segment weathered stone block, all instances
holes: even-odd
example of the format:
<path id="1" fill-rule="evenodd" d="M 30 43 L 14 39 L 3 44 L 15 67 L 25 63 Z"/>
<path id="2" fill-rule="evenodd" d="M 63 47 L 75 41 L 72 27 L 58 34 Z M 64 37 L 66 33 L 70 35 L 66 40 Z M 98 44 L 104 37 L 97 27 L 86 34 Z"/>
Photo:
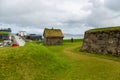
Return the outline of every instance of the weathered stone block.
<path id="1" fill-rule="evenodd" d="M 83 44 L 81 50 L 84 51 L 95 53 L 112 54 L 110 55 L 120 56 L 120 26 L 118 31 L 117 29 L 115 30 L 108 30 L 98 31 L 100 30 L 96 31 L 86 31 L 85 34 Z"/>

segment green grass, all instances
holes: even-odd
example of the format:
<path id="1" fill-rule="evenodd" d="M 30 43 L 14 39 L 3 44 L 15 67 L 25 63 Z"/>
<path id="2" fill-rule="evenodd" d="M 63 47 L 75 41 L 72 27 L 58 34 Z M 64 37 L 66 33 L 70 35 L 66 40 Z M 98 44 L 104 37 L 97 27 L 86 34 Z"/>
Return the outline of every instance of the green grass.
<path id="1" fill-rule="evenodd" d="M 95 32 L 108 31 L 120 31 L 120 26 L 116 26 L 114 27 L 109 27 L 101 28 L 97 28 L 86 31 L 87 32 L 91 33 L 89 32 Z"/>
<path id="2" fill-rule="evenodd" d="M 0 80 L 119 80 L 120 78 L 120 58 L 107 55 L 93 54 L 88 53 L 84 52 L 80 52 L 79 50 L 82 44 L 82 40 L 80 39 L 78 39 L 73 41 L 73 43 L 68 40 L 64 40 L 64 43 L 61 45 L 49 46 L 45 46 L 41 44 L 43 43 L 37 42 L 27 42 L 27 44 L 23 47 L 10 47 L 0 48 Z"/>
<path id="3" fill-rule="evenodd" d="M 54 79 L 53 75 L 54 76 L 56 76 L 56 79 L 58 74 L 62 74 L 62 71 L 64 71 L 69 67 L 67 60 L 62 57 L 58 56 L 58 54 L 54 52 L 53 52 L 48 48 L 37 43 L 33 42 L 34 43 L 27 43 L 26 46 L 22 47 L 2 48 L 0 50 L 0 64 L 1 62 L 0 67 L 1 65 L 0 70 L 0 80 L 5 80 L 3 79 L 8 80 L 45 80 Z"/>

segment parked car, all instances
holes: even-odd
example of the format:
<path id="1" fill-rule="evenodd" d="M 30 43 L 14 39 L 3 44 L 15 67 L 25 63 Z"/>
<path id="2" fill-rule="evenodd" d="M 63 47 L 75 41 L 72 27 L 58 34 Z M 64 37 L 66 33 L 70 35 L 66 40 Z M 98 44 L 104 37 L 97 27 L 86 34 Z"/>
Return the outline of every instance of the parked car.
<path id="1" fill-rule="evenodd" d="M 8 43 L 6 44 L 11 45 L 12 43 L 12 41 L 10 40 L 4 40 L 3 43 Z"/>
<path id="2" fill-rule="evenodd" d="M 11 47 L 16 47 L 20 45 L 16 43 L 15 43 L 11 45 L 13 46 Z"/>
<path id="3" fill-rule="evenodd" d="M 7 46 L 12 44 L 12 41 L 10 40 L 4 40 L 3 43 L 4 46 Z"/>

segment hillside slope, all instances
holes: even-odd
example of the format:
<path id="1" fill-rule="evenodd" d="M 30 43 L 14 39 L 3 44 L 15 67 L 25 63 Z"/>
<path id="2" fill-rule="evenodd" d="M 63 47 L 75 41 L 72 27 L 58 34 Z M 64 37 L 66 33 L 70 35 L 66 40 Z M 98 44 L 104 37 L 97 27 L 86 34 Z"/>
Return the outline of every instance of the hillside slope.
<path id="1" fill-rule="evenodd" d="M 37 42 L 33 42 L 29 43 L 29 41 L 25 46 L 21 47 L 16 47 L 0 48 L 0 80 L 119 80 L 120 78 L 120 59 L 116 57 L 112 57 L 107 55 L 91 54 L 86 53 L 82 52 L 79 52 L 79 48 L 81 47 L 82 41 L 83 40 L 77 40 L 72 43 L 68 40 L 66 40 L 63 45 L 49 46 L 43 46 L 41 43 Z"/>

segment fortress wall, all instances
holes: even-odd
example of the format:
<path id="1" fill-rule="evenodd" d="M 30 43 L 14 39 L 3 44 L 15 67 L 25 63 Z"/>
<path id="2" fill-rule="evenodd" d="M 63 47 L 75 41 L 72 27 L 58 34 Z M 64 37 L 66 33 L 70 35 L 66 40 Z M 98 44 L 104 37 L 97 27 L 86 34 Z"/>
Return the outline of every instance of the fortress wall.
<path id="1" fill-rule="evenodd" d="M 120 31 L 114 30 L 116 31 L 109 30 L 111 31 L 98 31 L 88 32 L 90 31 L 85 32 L 83 44 L 81 49 L 82 51 L 86 51 L 92 53 L 98 53 L 109 54 L 117 56 L 120 56 Z"/>

